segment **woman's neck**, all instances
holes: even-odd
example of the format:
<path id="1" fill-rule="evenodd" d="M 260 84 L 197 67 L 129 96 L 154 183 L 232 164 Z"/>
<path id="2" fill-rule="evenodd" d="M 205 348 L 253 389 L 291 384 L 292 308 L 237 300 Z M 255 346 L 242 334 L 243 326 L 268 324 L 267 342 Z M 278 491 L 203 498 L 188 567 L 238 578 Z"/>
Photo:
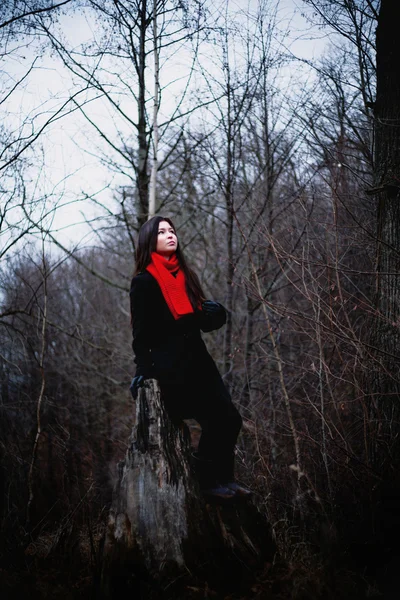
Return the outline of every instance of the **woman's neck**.
<path id="1" fill-rule="evenodd" d="M 169 255 L 164 254 L 166 255 L 159 253 L 155 253 L 157 254 L 166 260 L 169 261 L 173 255 L 174 254 L 167 254 Z"/>

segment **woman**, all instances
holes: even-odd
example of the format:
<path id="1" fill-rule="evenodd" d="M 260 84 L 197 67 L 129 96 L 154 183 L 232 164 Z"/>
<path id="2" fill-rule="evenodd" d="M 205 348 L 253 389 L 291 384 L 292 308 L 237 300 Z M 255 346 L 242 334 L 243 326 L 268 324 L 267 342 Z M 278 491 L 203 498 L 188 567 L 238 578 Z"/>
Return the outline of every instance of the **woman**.
<path id="1" fill-rule="evenodd" d="M 136 271 L 132 281 L 130 293 L 133 337 L 133 347 L 137 369 L 130 388 L 135 399 L 145 378 L 153 378 L 159 381 L 164 404 L 170 416 L 175 420 L 193 418 L 200 424 L 202 432 L 197 452 L 193 454 L 201 489 L 205 494 L 225 499 L 251 494 L 249 490 L 245 489 L 234 481 L 234 447 L 242 424 L 242 420 L 201 337 L 200 329 L 205 332 L 220 328 L 226 321 L 226 312 L 223 306 L 213 301 L 206 301 L 197 275 L 189 268 L 180 249 L 174 225 L 170 219 L 158 216 L 147 221 L 140 229 L 136 253 Z"/>

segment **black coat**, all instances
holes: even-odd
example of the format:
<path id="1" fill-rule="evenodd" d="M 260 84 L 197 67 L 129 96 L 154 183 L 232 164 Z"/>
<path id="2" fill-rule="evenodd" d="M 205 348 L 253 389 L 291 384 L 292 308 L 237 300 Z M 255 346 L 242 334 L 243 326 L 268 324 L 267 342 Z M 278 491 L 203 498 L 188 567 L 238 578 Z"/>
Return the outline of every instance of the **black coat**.
<path id="1" fill-rule="evenodd" d="M 133 343 L 132 345 L 137 366 L 136 375 L 142 375 L 148 378 L 155 378 L 162 384 L 192 385 L 205 380 L 212 381 L 220 378 L 216 365 L 207 350 L 201 336 L 201 331 L 209 331 L 220 328 L 226 321 L 226 312 L 222 304 L 217 314 L 209 315 L 204 311 L 198 310 L 191 314 L 186 315 L 176 320 L 170 311 L 157 281 L 148 271 L 139 274 L 132 279 L 130 294 L 132 321 Z"/>

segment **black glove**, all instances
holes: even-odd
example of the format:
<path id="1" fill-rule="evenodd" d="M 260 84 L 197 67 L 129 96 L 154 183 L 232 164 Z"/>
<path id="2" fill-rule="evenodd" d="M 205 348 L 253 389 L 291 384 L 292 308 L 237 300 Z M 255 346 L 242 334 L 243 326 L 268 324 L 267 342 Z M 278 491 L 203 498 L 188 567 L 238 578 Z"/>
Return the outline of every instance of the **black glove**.
<path id="1" fill-rule="evenodd" d="M 203 310 L 205 314 L 212 316 L 215 314 L 219 313 L 223 308 L 221 304 L 217 302 L 211 300 L 207 300 L 202 303 L 202 310 Z"/>
<path id="2" fill-rule="evenodd" d="M 130 386 L 130 390 L 133 398 L 134 399 L 136 400 L 138 393 L 139 388 L 143 387 L 145 379 L 146 378 L 142 375 L 138 375 L 140 376 L 135 376 L 132 381 Z"/>
<path id="3" fill-rule="evenodd" d="M 202 303 L 201 319 L 200 324 L 201 330 L 206 333 L 218 329 L 223 326 L 226 322 L 226 311 L 224 307 L 219 303 L 211 300 L 207 300 Z"/>

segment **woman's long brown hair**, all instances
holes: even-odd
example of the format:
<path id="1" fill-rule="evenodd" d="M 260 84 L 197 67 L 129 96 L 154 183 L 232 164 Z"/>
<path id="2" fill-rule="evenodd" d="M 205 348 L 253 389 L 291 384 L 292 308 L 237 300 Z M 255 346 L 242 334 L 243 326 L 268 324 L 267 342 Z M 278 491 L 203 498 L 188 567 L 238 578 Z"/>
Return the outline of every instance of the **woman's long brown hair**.
<path id="1" fill-rule="evenodd" d="M 171 219 L 160 216 L 155 216 L 150 219 L 140 228 L 139 233 L 135 256 L 136 264 L 134 276 L 143 271 L 144 271 L 151 261 L 151 254 L 156 251 L 159 226 L 160 221 L 165 221 L 170 224 L 172 228 L 176 231 L 175 227 Z M 178 243 L 176 254 L 181 268 L 185 274 L 186 284 L 186 288 L 189 299 L 194 309 L 198 308 L 199 304 L 205 300 L 205 297 L 198 276 L 188 265 Z"/>

